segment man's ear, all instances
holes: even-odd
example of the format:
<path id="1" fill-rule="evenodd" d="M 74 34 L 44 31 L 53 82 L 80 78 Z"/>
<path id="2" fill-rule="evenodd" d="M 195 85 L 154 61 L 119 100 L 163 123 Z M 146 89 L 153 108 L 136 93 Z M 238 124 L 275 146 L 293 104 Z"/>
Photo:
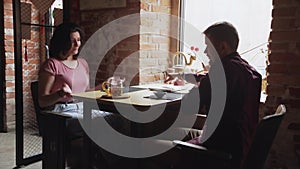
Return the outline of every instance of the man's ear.
<path id="1" fill-rule="evenodd" d="M 222 50 L 227 50 L 228 46 L 229 47 L 227 43 L 224 41 L 222 41 L 220 45 Z"/>
<path id="2" fill-rule="evenodd" d="M 228 55 L 229 54 L 231 49 L 230 48 L 230 47 L 227 42 L 223 41 L 221 42 L 220 43 L 221 55 L 224 56 Z"/>

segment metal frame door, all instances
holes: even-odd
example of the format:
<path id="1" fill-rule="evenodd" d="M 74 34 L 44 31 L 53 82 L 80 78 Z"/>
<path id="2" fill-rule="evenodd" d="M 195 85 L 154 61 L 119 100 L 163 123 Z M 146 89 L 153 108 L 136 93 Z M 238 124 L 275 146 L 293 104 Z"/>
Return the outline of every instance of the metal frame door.
<path id="1" fill-rule="evenodd" d="M 53 26 L 48 23 L 46 18 L 44 18 L 45 22 L 41 24 L 36 24 L 31 22 L 30 19 L 28 23 L 21 20 L 25 17 L 20 14 L 24 11 L 20 11 L 24 4 L 22 4 L 20 0 L 13 0 L 13 11 L 14 33 L 14 53 L 15 75 L 15 95 L 16 127 L 16 163 L 17 167 L 27 165 L 39 161 L 43 159 L 42 146 L 42 137 L 38 135 L 38 129 L 34 130 L 30 130 L 30 134 L 26 133 L 27 129 L 26 120 L 28 115 L 24 112 L 27 107 L 24 108 L 24 95 L 27 94 L 28 96 L 28 92 L 24 92 L 25 85 L 28 85 L 29 82 L 24 83 L 24 78 L 26 79 L 23 68 L 28 56 L 27 55 L 27 43 L 25 39 L 25 48 L 24 45 L 24 27 L 29 28 L 29 32 L 30 36 L 32 35 L 31 31 L 34 31 L 40 35 L 45 36 L 45 41 L 40 41 L 40 44 L 47 44 L 47 38 L 49 38 L 48 32 L 52 32 Z M 69 4 L 69 0 L 63 0 L 63 17 L 66 22 L 65 17 L 66 13 L 65 8 L 66 4 Z M 49 17 L 49 13 L 42 16 L 44 17 Z M 31 133 L 36 130 L 36 135 Z M 41 34 L 41 30 L 44 30 L 43 34 Z M 29 12 L 29 16 L 31 17 L 31 12 Z M 35 2 L 43 2 L 39 0 Z M 30 79 L 33 81 L 38 79 Z M 37 141 L 37 144 L 32 142 Z M 40 47 L 40 50 L 44 51 Z M 40 146 L 37 148 L 34 146 Z M 28 28 L 27 31 L 28 34 Z"/>

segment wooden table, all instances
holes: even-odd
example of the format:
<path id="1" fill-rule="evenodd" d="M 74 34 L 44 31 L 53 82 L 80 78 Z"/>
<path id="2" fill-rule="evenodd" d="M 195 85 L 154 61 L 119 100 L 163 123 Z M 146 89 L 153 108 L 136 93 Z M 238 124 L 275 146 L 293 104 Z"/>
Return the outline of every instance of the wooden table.
<path id="1" fill-rule="evenodd" d="M 168 90 L 172 91 L 176 93 L 182 93 L 184 94 L 189 92 L 195 85 L 191 83 L 187 83 L 183 86 L 177 86 L 170 84 L 156 83 L 152 83 L 154 84 L 146 84 L 142 85 L 130 86 L 130 89 L 134 91 L 138 90 L 149 89 L 155 89 Z"/>
<path id="2" fill-rule="evenodd" d="M 138 114 L 133 113 L 133 109 L 137 112 L 146 112 L 151 109 L 150 113 L 154 113 L 164 109 L 163 113 L 160 113 L 158 117 L 154 121 L 150 120 L 151 123 L 141 123 L 138 121 L 136 122 L 133 119 L 130 119 L 131 123 L 131 137 L 146 137 L 157 134 L 163 131 L 169 127 L 176 118 L 179 109 L 181 104 L 182 97 L 179 97 L 171 99 L 157 99 L 149 98 L 153 95 L 153 91 L 145 90 L 140 90 L 136 91 L 130 92 L 123 94 L 129 98 L 113 99 L 103 98 L 104 92 L 96 91 L 74 94 L 73 97 L 79 101 L 84 101 L 84 123 L 90 131 L 91 128 L 88 127 L 92 119 L 91 114 L 91 110 L 93 109 L 111 112 L 121 114 L 126 116 L 130 118 L 131 113 L 136 115 Z M 91 140 L 87 137 L 85 137 L 84 146 L 84 158 L 84 166 L 87 168 L 91 168 L 93 163 L 90 156 L 91 149 L 90 148 Z M 177 94 L 177 96 L 183 96 L 183 94 Z"/>

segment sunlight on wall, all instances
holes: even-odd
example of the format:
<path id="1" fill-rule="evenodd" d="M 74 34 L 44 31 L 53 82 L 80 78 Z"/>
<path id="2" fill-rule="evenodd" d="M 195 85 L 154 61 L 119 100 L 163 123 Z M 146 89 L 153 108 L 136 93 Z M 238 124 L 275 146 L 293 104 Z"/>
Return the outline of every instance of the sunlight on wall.
<path id="1" fill-rule="evenodd" d="M 184 26 L 184 38 L 183 42 L 189 42 L 185 44 L 185 50 L 188 50 L 192 46 L 196 46 L 200 47 L 200 52 L 197 54 L 206 65 L 208 61 L 203 51 L 205 46 L 203 40 L 203 35 L 197 35 L 205 30 L 209 26 L 214 23 L 222 21 L 227 21 L 233 24 L 236 28 L 239 34 L 240 40 L 238 51 L 242 56 L 245 59 L 252 65 L 264 76 L 265 76 L 267 45 L 271 28 L 271 24 L 272 0 L 253 0 L 249 1 L 233 0 L 200 0 L 185 0 L 184 18 L 186 23 Z M 189 29 L 191 26 L 199 30 L 196 32 Z"/>

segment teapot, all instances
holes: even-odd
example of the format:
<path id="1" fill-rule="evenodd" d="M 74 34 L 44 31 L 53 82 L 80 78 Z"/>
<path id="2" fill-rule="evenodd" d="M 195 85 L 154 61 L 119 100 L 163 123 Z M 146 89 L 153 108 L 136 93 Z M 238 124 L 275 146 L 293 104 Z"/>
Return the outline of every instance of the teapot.
<path id="1" fill-rule="evenodd" d="M 114 76 L 107 79 L 107 80 L 102 83 L 102 89 L 106 92 L 107 96 L 111 97 L 112 96 L 121 96 L 123 93 L 123 84 L 125 80 L 125 78 L 121 79 L 120 76 Z"/>

